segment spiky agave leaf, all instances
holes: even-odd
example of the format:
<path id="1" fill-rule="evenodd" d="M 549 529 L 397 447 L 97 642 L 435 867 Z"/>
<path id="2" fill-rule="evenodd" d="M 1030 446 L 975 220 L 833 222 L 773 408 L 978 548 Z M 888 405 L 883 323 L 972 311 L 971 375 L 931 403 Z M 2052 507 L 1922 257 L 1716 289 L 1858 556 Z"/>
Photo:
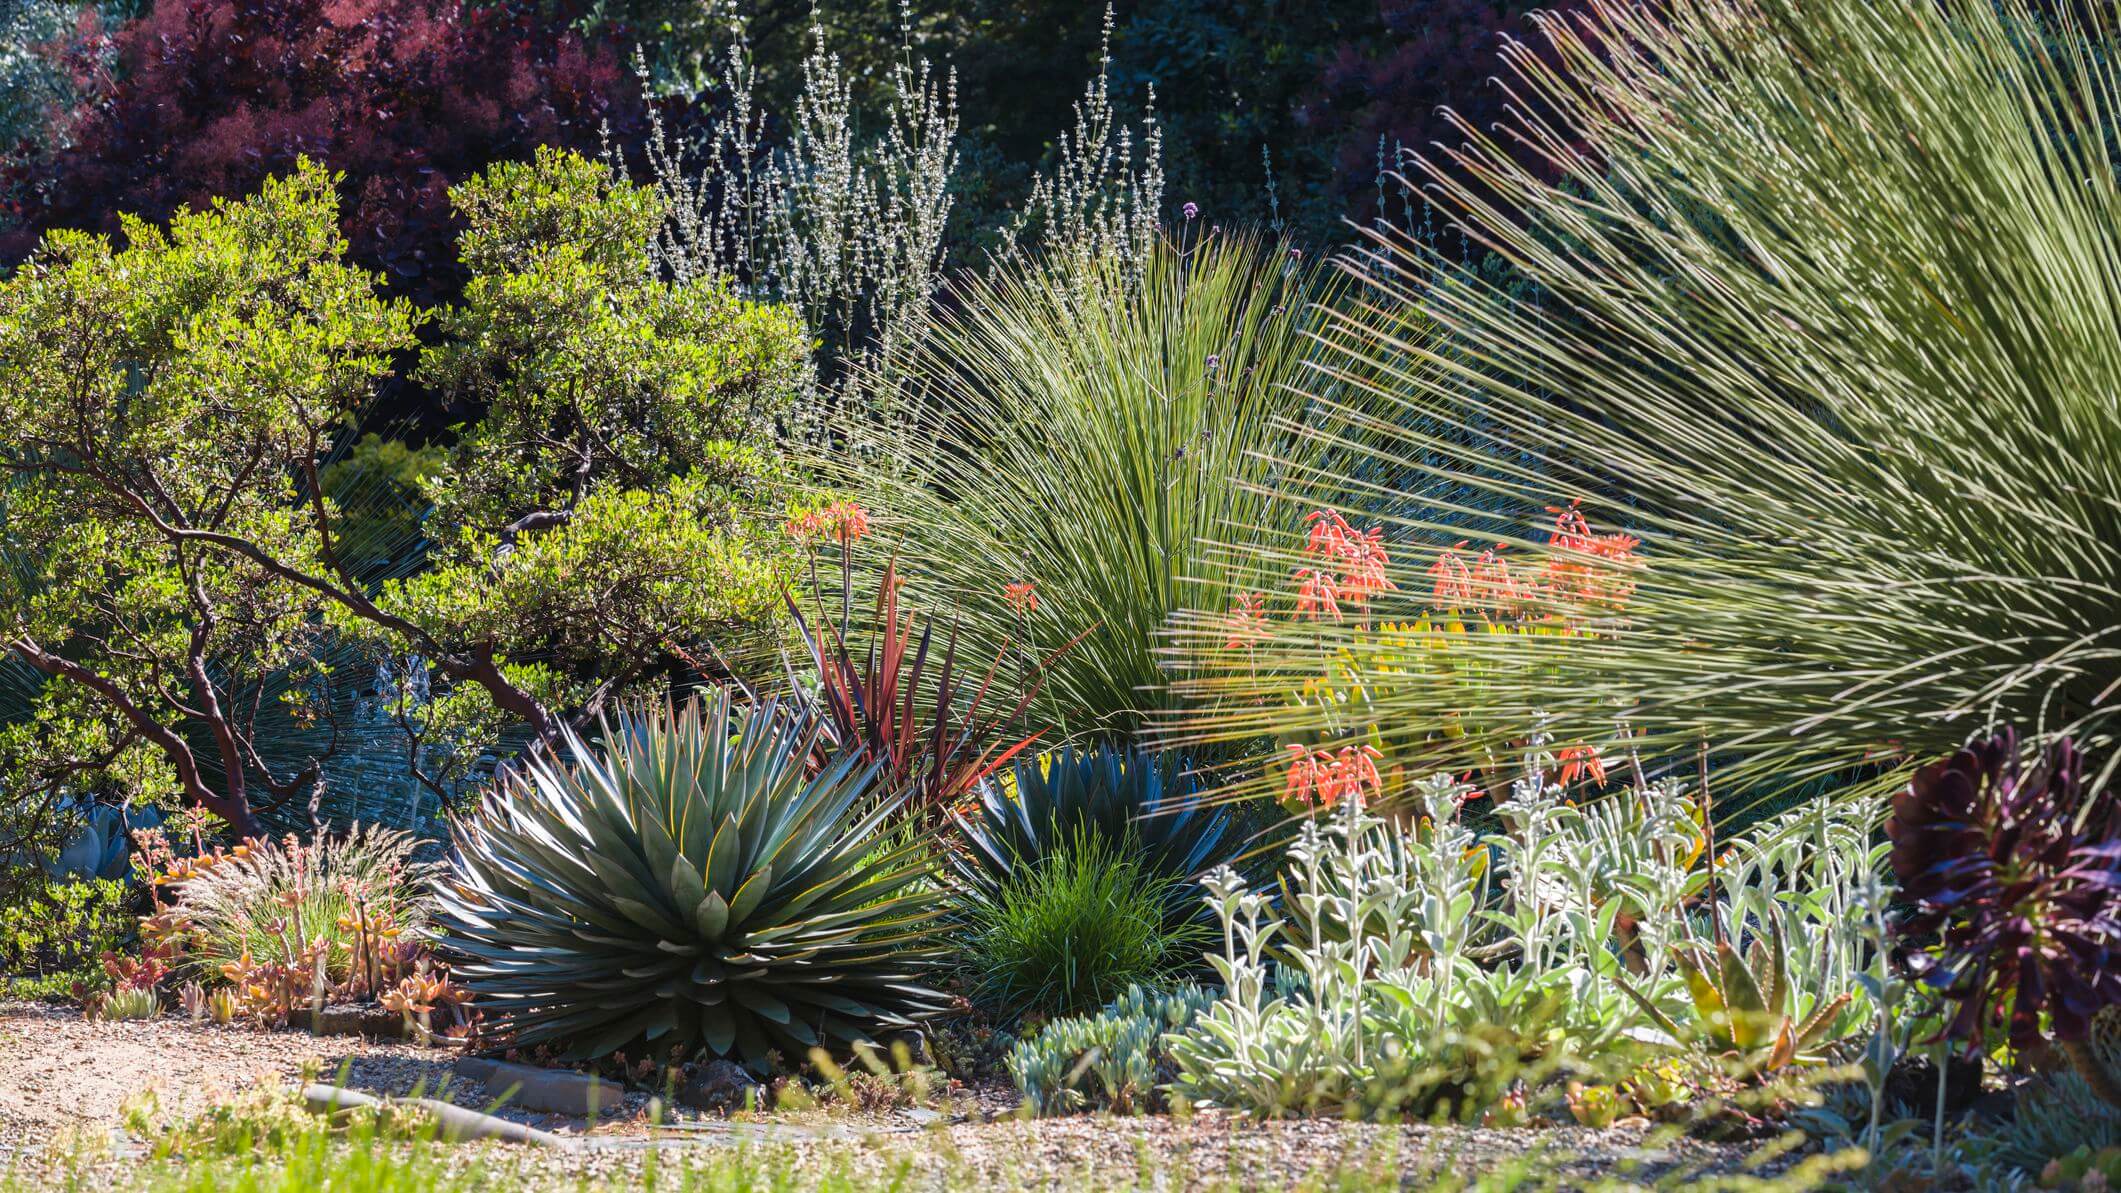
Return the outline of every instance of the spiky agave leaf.
<path id="1" fill-rule="evenodd" d="M 1194 877 L 1229 861 L 1241 849 L 1232 819 L 1226 809 L 1210 806 L 1201 784 L 1181 754 L 1115 747 L 1089 749 L 1061 748 L 1047 757 L 1021 760 L 1013 770 L 1013 792 L 986 783 L 975 815 L 958 817 L 966 848 L 951 857 L 959 881 L 979 898 L 995 900 L 1012 878 L 1027 872 L 1079 833 L 1094 834 L 1111 846 L 1130 842 L 1136 861 L 1153 874 L 1185 880 L 1172 888 L 1168 921 L 1211 917 Z"/>
<path id="2" fill-rule="evenodd" d="M 874 769 L 842 757 L 811 778 L 804 772 L 820 726 L 774 702 L 738 705 L 724 689 L 674 711 L 664 706 L 608 723 L 595 747 L 571 739 L 571 761 L 539 753 L 510 775 L 458 832 L 455 881 L 444 888 L 439 919 L 448 947 L 464 958 L 454 971 L 475 991 L 495 1030 L 521 1044 L 551 1043 L 571 1058 L 593 1058 L 632 1044 L 701 1046 L 763 1069 L 771 1052 L 798 1059 L 810 1048 L 864 1040 L 876 1029 L 904 1026 L 941 1005 L 920 975 L 936 951 L 931 925 L 939 910 L 921 841 L 884 844 L 876 833 L 902 797 L 873 797 Z"/>
<path id="3" fill-rule="evenodd" d="M 1512 759 L 1535 727 L 1559 742 L 1610 740 L 1623 721 L 1644 752 L 1691 753 L 1704 739 L 1741 774 L 1799 779 L 1889 756 L 1904 760 L 1946 754 L 1983 722 L 2012 719 L 2101 748 L 2121 734 L 2121 175 L 2113 159 L 2121 93 L 2103 29 L 2062 24 L 2045 37 L 2028 0 L 1600 0 L 1585 17 L 1545 23 L 1558 67 L 1521 48 L 1511 60 L 1522 116 L 1437 166 L 1429 193 L 1516 270 L 1515 292 L 1457 271 L 1407 241 L 1379 239 L 1356 265 L 1369 287 L 1326 327 L 1330 370 L 1406 413 L 1384 429 L 1345 409 L 1338 422 L 1382 431 L 1389 443 L 1356 478 L 1290 467 L 1274 522 L 1287 528 L 1321 505 L 1387 522 L 1397 593 L 1376 597 L 1367 629 L 1352 620 L 1298 625 L 1246 652 L 1219 651 L 1221 610 L 1204 609 L 1187 636 L 1199 666 L 1180 693 L 1218 708 L 1193 726 L 1199 737 L 1348 737 L 1374 726 L 1388 746 L 1425 750 L 1455 725 L 1459 753 Z M 1625 615 L 1594 619 L 1583 633 L 1458 634 L 1459 683 L 1382 655 L 1378 623 L 1426 615 L 1434 563 L 1449 545 L 1477 534 L 1538 558 L 1540 508 L 1578 497 L 1645 541 Z M 1332 663 L 1351 675 L 1358 701 L 1290 699 L 1291 686 Z M 2111 25 L 2112 0 L 2036 8 Z M 1259 552 L 1257 576 L 1286 578 L 1299 552 Z M 1518 140 L 1561 176 L 1552 186 L 1504 148 Z M 1425 498 L 1438 481 L 1474 495 L 1445 505 Z M 1477 520 L 1498 507 L 1516 515 L 1492 530 Z M 1390 353 L 1416 366 L 1379 369 Z"/>

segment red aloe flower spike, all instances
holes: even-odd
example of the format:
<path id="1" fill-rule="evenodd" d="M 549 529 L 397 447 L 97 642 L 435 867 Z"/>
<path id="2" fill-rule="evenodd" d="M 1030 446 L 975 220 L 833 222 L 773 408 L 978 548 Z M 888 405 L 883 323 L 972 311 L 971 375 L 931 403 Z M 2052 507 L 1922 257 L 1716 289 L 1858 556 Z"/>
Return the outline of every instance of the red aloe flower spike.
<path id="1" fill-rule="evenodd" d="M 1330 614 L 1335 621 L 1343 618 L 1335 582 L 1328 573 L 1319 569 L 1301 569 L 1294 576 L 1298 584 L 1297 615 L 1315 620 L 1322 614 Z"/>

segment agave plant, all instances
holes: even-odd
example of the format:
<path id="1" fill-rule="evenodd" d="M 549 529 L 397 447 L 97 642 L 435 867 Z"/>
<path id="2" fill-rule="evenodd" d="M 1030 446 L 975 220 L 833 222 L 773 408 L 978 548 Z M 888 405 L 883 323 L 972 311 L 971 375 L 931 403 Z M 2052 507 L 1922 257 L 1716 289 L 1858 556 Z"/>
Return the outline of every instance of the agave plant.
<path id="1" fill-rule="evenodd" d="M 2103 751 L 2121 732 L 2121 369 L 2121 80 L 2110 59 L 2112 5 L 2002 0 L 1598 0 L 1585 11 L 1541 22 L 1547 48 L 1508 51 L 1515 116 L 1433 156 L 1422 191 L 1508 268 L 1478 273 L 1383 232 L 1350 264 L 1362 281 L 1360 309 L 1328 315 L 1321 368 L 1345 389 L 1316 388 L 1312 438 L 1344 445 L 1351 467 L 1322 474 L 1287 454 L 1269 526 L 1327 507 L 1384 524 L 1395 588 L 1372 598 L 1373 619 L 1417 621 L 1454 544 L 1536 562 L 1559 552 L 1536 532 L 1543 507 L 1582 497 L 1587 518 L 1642 540 L 1625 612 L 1587 611 L 1585 633 L 1459 635 L 1455 672 L 1480 677 L 1471 693 L 1379 655 L 1374 628 L 1328 615 L 1245 650 L 1226 650 L 1226 607 L 1201 605 L 1186 634 L 1197 667 L 1178 692 L 1204 711 L 1196 734 L 1272 733 L 1300 741 L 1376 728 L 1388 755 L 1412 757 L 1458 722 L 1464 755 L 1506 757 L 1539 726 L 1559 742 L 1612 740 L 1618 718 L 1644 756 L 1690 756 L 1705 739 L 1737 781 L 1772 774 L 1780 781 L 1949 753 L 1974 721 L 2014 721 Z M 1290 690 L 1342 660 L 1361 682 L 1363 708 L 1289 697 Z M 1257 584 L 1286 586 L 1302 554 L 1250 544 Z M 1397 405 L 1383 420 L 1344 394 Z M 1874 786 L 1881 794 L 1906 776 L 1890 763 Z"/>
<path id="2" fill-rule="evenodd" d="M 1045 759 L 1021 760 L 1012 771 L 1013 791 L 986 784 L 975 816 L 959 818 L 966 848 L 953 856 L 952 865 L 961 881 L 981 899 L 993 900 L 1013 877 L 1052 854 L 1077 834 L 1095 835 L 1110 845 L 1131 841 L 1135 861 L 1153 873 L 1189 880 L 1226 861 L 1235 850 L 1236 832 L 1228 809 L 1208 805 L 1196 776 L 1178 753 L 1115 747 L 1061 748 Z M 1206 918 L 1208 911 L 1196 883 L 1188 881 L 1173 887 L 1167 919 Z"/>
<path id="3" fill-rule="evenodd" d="M 1916 903 L 1898 928 L 1909 941 L 1938 940 L 1937 954 L 1909 947 L 1903 961 L 1928 984 L 1959 1003 L 1944 1034 L 1979 1049 L 1991 1028 L 2001 1027 L 2016 1049 L 2044 1047 L 2043 1019 L 2095 1093 L 2121 1106 L 2121 1084 L 2087 1045 L 2093 1019 L 2105 1008 L 2121 1005 L 2121 794 L 2085 792 L 2085 760 L 2067 738 L 2052 743 L 2035 765 L 2025 766 L 2017 734 L 2008 729 L 1920 769 L 1895 803 L 1886 829 L 1893 842 L 1891 861 L 1904 895 Z"/>
<path id="4" fill-rule="evenodd" d="M 595 747 L 571 738 L 572 761 L 540 753 L 509 775 L 458 833 L 454 882 L 443 891 L 438 921 L 460 961 L 451 970 L 476 996 L 491 1028 L 521 1044 L 548 1044 L 571 1058 L 594 1058 L 633 1045 L 704 1047 L 763 1071 L 774 1057 L 866 1040 L 877 1030 L 908 1025 L 942 1005 L 920 976 L 936 952 L 937 894 L 922 883 L 928 864 L 923 840 L 884 845 L 877 836 L 904 796 L 875 793 L 876 765 L 849 755 L 809 773 L 822 726 L 776 702 L 737 704 L 725 688 L 675 711 L 661 707 L 607 723 Z"/>
<path id="5" fill-rule="evenodd" d="M 1657 1005 L 1656 1001 L 1626 979 L 1615 974 L 1614 980 L 1657 1027 L 1675 1040 L 1701 1046 L 1723 1060 L 1737 1077 L 1754 1077 L 1800 1062 L 1818 1059 L 1816 1051 L 1853 995 L 1844 993 L 1820 1003 L 1809 1016 L 1798 1017 L 1797 992 L 1787 968 L 1787 952 L 1779 913 L 1768 915 L 1766 936 L 1755 934 L 1745 955 L 1720 935 L 1710 949 L 1681 950 L 1674 956 L 1685 982 L 1694 1018 L 1684 1025 Z"/>

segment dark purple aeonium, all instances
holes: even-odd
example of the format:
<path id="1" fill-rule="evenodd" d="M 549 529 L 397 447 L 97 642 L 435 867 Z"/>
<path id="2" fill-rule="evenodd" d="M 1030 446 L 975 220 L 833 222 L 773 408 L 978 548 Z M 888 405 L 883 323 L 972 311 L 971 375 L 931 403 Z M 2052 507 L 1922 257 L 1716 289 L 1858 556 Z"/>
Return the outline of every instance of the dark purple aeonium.
<path id="1" fill-rule="evenodd" d="M 1959 1003 L 1943 1035 L 1977 1048 L 1990 1026 L 2003 1026 L 2014 1049 L 2037 1048 L 2042 1040 L 2040 1013 L 2047 1013 L 2055 1038 L 2066 1045 L 2082 1042 L 2098 1009 L 2121 1001 L 2121 801 L 2112 789 L 2087 797 L 2082 756 L 2067 738 L 2057 741 L 2029 768 L 2021 761 L 2016 733 L 2008 729 L 1921 769 L 1895 801 L 1886 829 L 1893 842 L 1890 861 L 1905 895 L 1917 904 L 1899 927 L 1904 942 L 1937 942 L 1934 950 L 1908 948 L 1902 959 L 1915 974 Z"/>

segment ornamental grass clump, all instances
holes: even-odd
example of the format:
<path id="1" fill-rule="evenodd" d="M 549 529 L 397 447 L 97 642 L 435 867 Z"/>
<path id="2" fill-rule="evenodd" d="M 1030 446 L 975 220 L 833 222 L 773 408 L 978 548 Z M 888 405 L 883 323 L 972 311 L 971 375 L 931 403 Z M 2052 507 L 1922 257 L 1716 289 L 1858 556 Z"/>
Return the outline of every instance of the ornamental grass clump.
<path id="1" fill-rule="evenodd" d="M 922 978 L 938 953 L 939 895 L 925 880 L 931 865 L 925 837 L 879 838 L 906 796 L 874 789 L 877 765 L 848 754 L 811 773 L 822 726 L 777 702 L 738 705 L 724 688 L 677 710 L 655 706 L 607 723 L 594 745 L 573 738 L 568 759 L 540 752 L 510 774 L 458 833 L 454 878 L 441 892 L 438 922 L 456 974 L 478 998 L 489 1030 L 522 1046 L 547 1045 L 568 1059 L 701 1048 L 760 1071 L 823 1049 L 867 1042 L 879 1031 L 909 1026 L 943 1004 Z"/>
<path id="2" fill-rule="evenodd" d="M 1210 934 L 1194 918 L 1168 915 L 1181 881 L 1141 861 L 1139 841 L 1128 834 L 1112 839 L 1078 828 L 1063 835 L 1052 850 L 1025 862 L 998 888 L 975 895 L 966 912 L 965 962 L 974 996 L 1008 1020 L 1091 1013 L 1136 984 L 1162 986 L 1196 965 Z"/>
<path id="3" fill-rule="evenodd" d="M 314 971 L 329 985 L 359 987 L 373 994 L 384 949 L 413 944 L 425 929 L 430 905 L 426 897 L 439 868 L 414 856 L 420 842 L 408 833 L 373 824 L 304 841 L 291 834 L 279 840 L 252 840 L 231 853 L 150 863 L 161 872 L 185 875 L 165 884 L 169 901 L 164 918 L 181 943 L 186 963 L 212 981 L 253 969 L 301 969 L 305 992 Z"/>
<path id="4" fill-rule="evenodd" d="M 2121 468 L 2121 175 L 2115 157 L 2121 83 L 2108 58 L 2113 7 L 2011 0 L 1598 0 L 1585 13 L 1540 22 L 1552 55 L 1514 46 L 1507 53 L 1515 113 L 1496 129 L 1459 125 L 1466 144 L 1433 153 L 1423 192 L 1506 265 L 1507 286 L 1382 230 L 1352 262 L 1366 302 L 1325 319 L 1322 365 L 1348 396 L 1315 386 L 1313 434 L 1350 457 L 1337 476 L 1285 467 L 1269 525 L 1326 506 L 1384 525 L 1397 592 L 1375 596 L 1367 618 L 1323 616 L 1301 636 L 1218 658 L 1227 605 L 1200 606 L 1185 639 L 1203 670 L 1178 695 L 1209 706 L 1196 731 L 1320 737 L 1340 711 L 1327 701 L 1284 701 L 1291 680 L 1336 660 L 1359 675 L 1387 755 L 1458 719 L 1461 754 L 1507 757 L 1538 723 L 1561 742 L 1609 740 L 1622 719 L 1645 757 L 1689 757 L 1704 739 L 1733 775 L 1788 783 L 1868 765 L 1886 790 L 1905 775 L 1877 762 L 1947 754 L 1974 724 L 2017 722 L 2044 739 L 2067 734 L 2105 762 L 2085 777 L 2103 786 L 2121 762 Z M 1434 569 L 1461 543 L 1527 555 L 1549 549 L 1532 530 L 1558 495 L 1643 542 L 1626 611 L 1588 634 L 1473 634 L 1454 646 L 1476 692 L 1404 671 L 1369 645 L 1365 621 L 1411 620 Z M 1275 584 L 1303 563 L 1294 549 L 1257 550 L 1254 575 Z M 1467 494 L 1442 504 L 1406 500 L 1440 484 Z M 1381 419 L 1355 396 L 1397 408 Z M 1377 432 L 1370 447 L 1340 428 Z"/>
<path id="5" fill-rule="evenodd" d="M 975 658 L 1011 649 L 1032 660 L 1083 630 L 1095 628 L 1046 670 L 1032 722 L 1073 732 L 1133 733 L 1170 700 L 1157 642 L 1168 618 L 1181 608 L 1224 607 L 1232 597 L 1219 558 L 1223 544 L 1249 542 L 1271 503 L 1260 491 L 1284 457 L 1310 463 L 1330 452 L 1297 431 L 1311 400 L 1297 390 L 1314 361 L 1314 306 L 1337 289 L 1324 274 L 1270 241 L 1220 236 L 1155 245 L 1145 258 L 1024 255 L 963 284 L 907 370 L 927 402 L 906 433 L 871 455 L 858 484 L 900 543 L 899 571 L 926 590 L 951 592 L 963 605 L 961 631 Z"/>

